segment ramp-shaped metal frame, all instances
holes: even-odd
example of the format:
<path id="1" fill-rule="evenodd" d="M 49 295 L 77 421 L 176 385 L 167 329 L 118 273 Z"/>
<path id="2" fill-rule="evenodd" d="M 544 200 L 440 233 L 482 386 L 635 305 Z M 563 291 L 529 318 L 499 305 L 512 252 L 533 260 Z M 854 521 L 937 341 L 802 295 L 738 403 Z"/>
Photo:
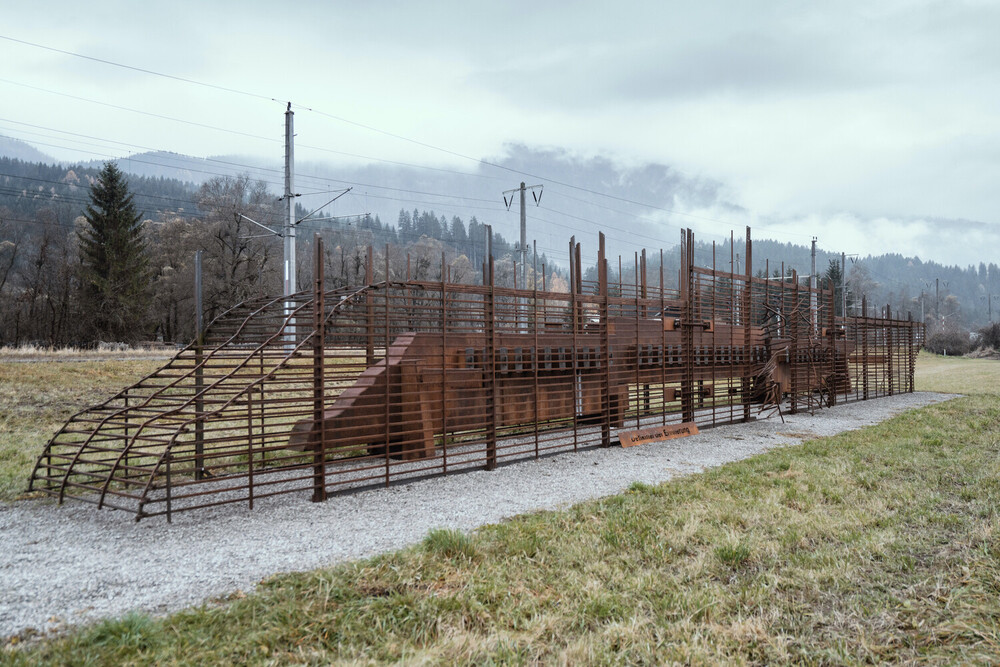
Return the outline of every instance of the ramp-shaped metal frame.
<path id="1" fill-rule="evenodd" d="M 212 323 L 202 339 L 184 349 L 164 367 L 109 400 L 73 416 L 45 447 L 31 476 L 30 489 L 129 511 L 138 519 L 230 503 L 253 504 L 280 494 L 307 494 L 316 502 L 331 494 L 613 444 L 619 431 L 694 421 L 699 427 L 750 421 L 763 412 L 813 410 L 832 404 L 913 391 L 914 363 L 923 338 L 923 325 L 905 319 L 834 317 L 833 292 L 806 288 L 797 280 L 753 277 L 748 229 L 746 271 L 741 274 L 694 266 L 692 233 L 682 235 L 682 265 L 677 289 L 666 288 L 661 260 L 658 279 L 648 280 L 645 253 L 636 257 L 634 283 L 609 285 L 602 234 L 596 283 L 583 280 L 579 245 L 571 246 L 570 292 L 495 286 L 492 258 L 484 266 L 483 285 L 411 280 L 375 282 L 370 250 L 367 285 L 331 290 L 324 289 L 322 244 L 318 239 L 312 291 L 242 305 Z"/>

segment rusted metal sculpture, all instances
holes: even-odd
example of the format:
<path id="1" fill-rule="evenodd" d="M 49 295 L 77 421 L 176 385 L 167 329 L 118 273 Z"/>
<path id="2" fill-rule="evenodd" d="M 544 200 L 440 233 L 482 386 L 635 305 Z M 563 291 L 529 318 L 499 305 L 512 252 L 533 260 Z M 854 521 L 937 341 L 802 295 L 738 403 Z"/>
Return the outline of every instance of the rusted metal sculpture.
<path id="1" fill-rule="evenodd" d="M 163 368 L 104 403 L 74 416 L 49 442 L 34 468 L 30 488 L 60 499 L 72 498 L 132 511 L 137 519 L 227 503 L 253 503 L 276 494 L 309 492 L 317 502 L 332 493 L 484 467 L 592 446 L 611 446 L 618 430 L 693 423 L 701 427 L 752 420 L 763 406 L 786 403 L 790 412 L 913 390 L 913 367 L 923 334 L 922 324 L 898 319 L 833 317 L 833 293 L 752 276 L 750 230 L 744 274 L 694 266 L 692 233 L 682 234 L 682 263 L 677 290 L 665 287 L 661 257 L 658 286 L 647 283 L 645 253 L 636 259 L 635 283 L 610 286 L 602 235 L 596 284 L 583 281 L 579 245 L 571 245 L 570 292 L 502 288 L 494 285 L 492 259 L 484 265 L 483 285 L 411 280 L 375 282 L 371 250 L 365 286 L 325 290 L 319 238 L 313 291 L 244 305 L 213 322 L 202 339 L 181 352 Z"/>

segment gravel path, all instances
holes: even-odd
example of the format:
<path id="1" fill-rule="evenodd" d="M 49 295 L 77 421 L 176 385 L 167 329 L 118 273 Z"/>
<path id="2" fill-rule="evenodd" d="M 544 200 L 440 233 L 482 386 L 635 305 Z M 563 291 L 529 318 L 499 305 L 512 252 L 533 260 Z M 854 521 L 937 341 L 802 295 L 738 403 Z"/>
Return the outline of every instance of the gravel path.
<path id="1" fill-rule="evenodd" d="M 809 414 L 770 418 L 749 424 L 709 429 L 695 436 L 629 448 L 599 449 L 510 465 L 491 472 L 479 471 L 333 498 L 326 503 L 310 504 L 307 493 L 278 497 L 250 512 L 241 504 L 178 515 L 173 524 L 154 518 L 135 524 L 131 515 L 73 502 L 57 508 L 48 500 L 0 504 L 0 639 L 31 628 L 46 632 L 132 610 L 165 613 L 241 590 L 251 590 L 259 580 L 278 572 L 307 570 L 394 549 L 419 541 L 431 528 L 446 527 L 468 530 L 528 511 L 563 507 L 578 501 L 618 493 L 635 481 L 655 483 L 761 453 L 769 449 L 873 424 L 910 409 L 945 400 L 954 396 L 922 392 L 839 406 Z"/>

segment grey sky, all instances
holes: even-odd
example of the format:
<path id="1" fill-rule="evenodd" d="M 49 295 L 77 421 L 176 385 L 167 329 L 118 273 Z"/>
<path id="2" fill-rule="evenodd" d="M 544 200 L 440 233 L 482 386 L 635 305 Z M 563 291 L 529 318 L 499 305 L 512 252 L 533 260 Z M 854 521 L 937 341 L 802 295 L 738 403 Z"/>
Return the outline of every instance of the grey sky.
<path id="1" fill-rule="evenodd" d="M 996 260 L 1000 170 L 1000 6 L 993 2 L 941 2 L 649 2 L 507 3 L 311 2 L 288 8 L 257 2 L 194 3 L 74 2 L 23 3 L 3 10 L 5 36 L 274 98 L 270 101 L 187 84 L 0 40 L 0 133 L 21 138 L 62 159 L 116 156 L 151 148 L 195 155 L 237 154 L 280 159 L 283 102 L 301 105 L 296 116 L 300 160 L 358 161 L 330 151 L 460 169 L 476 168 L 466 160 L 333 119 L 332 115 L 472 157 L 499 156 L 508 142 L 565 148 L 582 156 L 603 155 L 627 165 L 656 162 L 724 183 L 745 213 L 691 210 L 741 225 L 765 224 L 772 236 L 801 243 L 815 233 L 826 248 L 866 253 L 895 250 L 951 263 Z M 935 237 L 935 218 L 984 222 L 977 248 Z M 920 229 L 919 239 L 897 240 L 903 229 Z M 145 112 L 126 111 L 74 98 L 86 98 Z M 699 229 L 698 219 L 673 221 Z"/>

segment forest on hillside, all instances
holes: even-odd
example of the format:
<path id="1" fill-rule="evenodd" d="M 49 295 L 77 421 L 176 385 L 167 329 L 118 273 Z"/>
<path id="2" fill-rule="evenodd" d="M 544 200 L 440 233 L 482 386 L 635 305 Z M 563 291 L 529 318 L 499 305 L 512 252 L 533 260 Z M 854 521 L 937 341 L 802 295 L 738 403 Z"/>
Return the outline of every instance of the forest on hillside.
<path id="1" fill-rule="evenodd" d="M 194 337 L 194 254 L 203 251 L 205 309 L 208 320 L 245 299 L 281 292 L 281 240 L 262 231 L 252 220 L 277 229 L 283 214 L 276 197 L 265 183 L 244 175 L 213 178 L 199 186 L 168 178 L 128 176 L 128 189 L 142 218 L 142 237 L 150 271 L 144 294 L 143 316 L 128 338 L 183 343 Z M 0 345 L 90 345 L 106 338 L 82 296 L 80 236 L 86 225 L 83 216 L 100 169 L 85 165 L 63 166 L 0 158 Z M 486 254 L 486 226 L 474 216 L 448 218 L 423 209 L 402 209 L 391 224 L 371 215 L 332 219 L 298 208 L 298 255 L 309 258 L 313 233 L 322 233 L 327 251 L 326 270 L 331 286 L 361 283 L 365 274 L 368 246 L 373 247 L 375 275 L 383 272 L 388 251 L 391 278 L 441 279 L 443 254 L 446 271 L 454 282 L 481 282 L 481 266 Z M 932 331 L 976 329 L 990 321 L 993 307 L 1000 309 L 1000 269 L 994 264 L 964 267 L 947 266 L 898 255 L 852 257 L 845 262 L 848 314 L 857 314 L 864 294 L 874 315 L 887 305 L 895 315 L 923 317 Z M 796 273 L 805 282 L 810 271 L 810 248 L 762 239 L 753 242 L 753 273 L 775 277 Z M 746 245 L 742 239 L 730 244 L 696 244 L 695 261 L 702 266 L 745 270 Z M 515 246 L 495 232 L 492 241 L 499 283 L 514 285 Z M 816 270 L 828 285 L 841 285 L 839 254 L 819 251 Z M 564 269 L 542 254 L 538 259 L 539 271 L 544 265 L 550 289 L 565 289 Z M 634 280 L 634 257 L 610 259 L 611 282 Z M 679 258 L 677 246 L 663 253 L 663 275 L 667 286 L 676 285 Z M 310 261 L 298 262 L 298 285 L 309 284 Z M 649 256 L 650 276 L 658 276 L 660 254 Z"/>
<path id="2" fill-rule="evenodd" d="M 110 341 L 99 323 L 105 314 L 86 298 L 85 264 L 80 241 L 86 235 L 87 221 L 83 218 L 99 171 L 88 167 L 58 167 L 3 159 L 0 163 L 0 346 L 30 344 L 62 346 L 152 340 L 184 344 L 194 337 L 194 258 L 197 250 L 203 252 L 203 296 L 207 322 L 244 300 L 282 293 L 282 240 L 255 223 L 279 229 L 284 211 L 265 183 L 246 176 L 216 177 L 197 187 L 168 179 L 130 177 L 127 185 L 142 219 L 142 245 L 148 260 L 148 282 L 142 295 L 143 315 L 127 333 Z M 366 274 L 369 246 L 373 249 L 373 273 L 383 280 L 388 252 L 390 279 L 441 280 L 442 269 L 453 282 L 481 282 L 481 264 L 486 254 L 486 227 L 473 216 L 467 223 L 456 215 L 449 220 L 430 211 L 400 211 L 396 225 L 384 224 L 376 215 L 330 220 L 297 207 L 298 257 L 311 257 L 313 233 L 320 233 L 325 240 L 327 284 L 331 287 L 362 284 Z M 515 279 L 511 243 L 495 232 L 492 241 L 498 283 L 512 286 Z M 544 253 L 537 260 L 545 268 L 552 289 L 567 289 Z M 308 285 L 311 278 L 311 261 L 297 262 L 297 284 Z"/>

